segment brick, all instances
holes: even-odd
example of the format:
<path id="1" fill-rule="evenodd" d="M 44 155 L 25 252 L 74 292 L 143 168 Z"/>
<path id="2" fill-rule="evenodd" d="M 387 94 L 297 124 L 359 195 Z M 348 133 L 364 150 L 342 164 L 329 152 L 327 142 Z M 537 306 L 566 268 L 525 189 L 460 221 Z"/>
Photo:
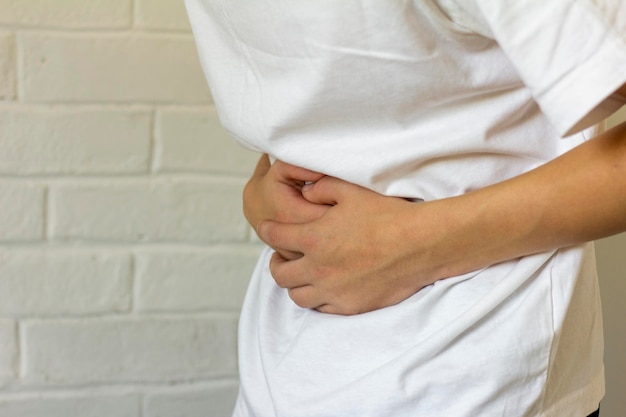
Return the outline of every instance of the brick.
<path id="1" fill-rule="evenodd" d="M 64 240 L 71 239 L 104 241 L 209 243 L 221 241 L 246 241 L 248 229 L 241 211 L 241 197 L 242 181 L 177 180 L 146 179 L 129 182 L 115 181 L 93 184 L 55 185 L 51 187 L 49 198 L 49 225 L 51 238 Z"/>
<path id="2" fill-rule="evenodd" d="M 192 37 L 188 35 L 90 34 L 85 33 L 65 34 L 47 34 L 25 33 L 18 37 L 18 47 L 21 58 L 22 77 L 20 81 L 20 98 L 27 102 L 139 102 L 162 103 L 210 103 L 209 90 L 200 67 Z"/>
<path id="3" fill-rule="evenodd" d="M 151 115 L 148 111 L 130 110 L 86 109 L 65 109 L 41 107 L 6 107 L 0 113 L 0 147 L 3 151 L 0 155 L 0 173 L 13 174 L 94 174 L 144 173 L 148 172 L 151 144 Z"/>
<path id="4" fill-rule="evenodd" d="M 8 100 L 14 98 L 15 70 L 15 62 L 14 45 L 15 43 L 13 35 L 6 33 L 0 33 L 0 100 Z"/>
<path id="5" fill-rule="evenodd" d="M 237 144 L 221 126 L 215 110 L 203 111 L 194 111 L 173 110 L 159 112 L 157 116 L 156 129 L 157 150 L 155 158 L 155 166 L 158 171 L 166 172 L 187 171 L 194 171 L 217 172 L 243 175 L 247 176 L 251 174 L 259 157 L 258 153 L 247 150 Z"/>
<path id="6" fill-rule="evenodd" d="M 50 315 L 75 315 L 122 312 L 130 310 L 131 294 L 131 264 L 129 255 L 115 254 L 110 250 L 100 253 L 94 251 L 80 250 L 24 249 L 5 249 L 0 252 L 0 314 L 7 316 Z"/>
<path id="7" fill-rule="evenodd" d="M 0 396 L 0 417 L 63 417 L 70 416 L 93 417 L 140 417 L 140 400 L 137 394 L 118 394 L 100 395 L 77 393 L 64 394 L 12 395 Z"/>
<path id="8" fill-rule="evenodd" d="M 135 7 L 135 25 L 140 28 L 159 30 L 175 30 L 190 31 L 190 27 L 186 10 L 184 5 L 184 1 L 180 0 L 136 0 Z"/>
<path id="9" fill-rule="evenodd" d="M 44 189 L 36 185 L 5 182 L 0 182 L 0 207 L 2 214 L 0 217 L 0 241 L 17 241 L 42 240 L 44 235 Z"/>
<path id="10" fill-rule="evenodd" d="M 146 396 L 144 409 L 146 417 L 220 417 L 231 416 L 238 391 L 238 385 L 233 382 L 219 382 L 199 387 L 195 387 L 184 389 L 170 390 L 160 393 L 151 393 Z"/>
<path id="11" fill-rule="evenodd" d="M 240 247 L 236 249 L 220 249 L 196 251 L 174 252 L 170 250 L 163 250 L 140 253 L 136 254 L 136 278 L 138 283 L 137 300 L 137 310 L 142 311 L 186 311 L 220 309 L 239 309 L 243 301 L 250 275 L 253 270 L 260 251 L 259 247 Z"/>
<path id="12" fill-rule="evenodd" d="M 114 28 L 129 27 L 131 19 L 131 0 L 91 0 L 87 1 L 81 0 L 0 0 L 0 24 L 15 26 L 37 27 L 82 28 Z"/>
<path id="13" fill-rule="evenodd" d="M 124 319 L 102 319 L 71 321 L 41 321 L 25 322 L 22 327 L 23 339 L 22 354 L 23 383 L 28 384 L 78 384 L 102 382 L 148 381 L 169 382 L 199 378 L 234 375 L 236 371 L 236 318 L 228 316 L 215 317 L 197 317 L 146 319 L 142 320 Z"/>
<path id="14" fill-rule="evenodd" d="M 0 319 L 0 388 L 15 379 L 15 368 L 17 364 L 17 327 L 15 322 L 4 319 Z"/>

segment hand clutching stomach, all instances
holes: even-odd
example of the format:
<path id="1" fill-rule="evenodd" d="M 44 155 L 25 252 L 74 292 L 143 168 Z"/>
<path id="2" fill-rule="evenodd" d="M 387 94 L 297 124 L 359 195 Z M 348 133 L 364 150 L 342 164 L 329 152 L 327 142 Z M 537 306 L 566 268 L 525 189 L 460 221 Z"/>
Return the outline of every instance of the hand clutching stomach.
<path id="1" fill-rule="evenodd" d="M 275 250 L 270 262 L 270 270 L 277 285 L 287 290 L 291 299 L 300 307 L 314 309 L 323 313 L 346 315 L 359 314 L 397 304 L 438 279 L 449 276 L 436 249 L 441 229 L 446 227 L 445 216 L 437 215 L 437 210 L 428 203 L 416 204 L 401 198 L 385 196 L 357 185 L 278 161 L 270 165 L 268 157 L 263 155 L 253 176 L 244 189 L 244 212 L 262 240 Z M 419 224 L 412 223 L 415 218 L 420 218 Z"/>

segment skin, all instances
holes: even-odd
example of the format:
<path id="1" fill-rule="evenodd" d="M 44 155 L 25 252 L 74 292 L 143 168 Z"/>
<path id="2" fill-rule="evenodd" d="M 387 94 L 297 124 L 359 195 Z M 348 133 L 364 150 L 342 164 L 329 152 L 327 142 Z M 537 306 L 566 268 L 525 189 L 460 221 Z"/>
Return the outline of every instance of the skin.
<path id="1" fill-rule="evenodd" d="M 412 203 L 400 198 L 384 196 L 353 184 L 278 161 L 271 165 L 266 155 L 261 158 L 255 172 L 244 189 L 244 213 L 263 241 L 276 250 L 271 259 L 270 270 L 277 284 L 288 290 L 291 298 L 297 305 L 326 313 L 346 315 L 359 314 L 399 303 L 433 282 L 522 256 L 589 241 L 626 231 L 626 122 L 538 168 L 517 177 L 461 196 L 423 203 Z M 626 85 L 617 91 L 626 97 Z"/>

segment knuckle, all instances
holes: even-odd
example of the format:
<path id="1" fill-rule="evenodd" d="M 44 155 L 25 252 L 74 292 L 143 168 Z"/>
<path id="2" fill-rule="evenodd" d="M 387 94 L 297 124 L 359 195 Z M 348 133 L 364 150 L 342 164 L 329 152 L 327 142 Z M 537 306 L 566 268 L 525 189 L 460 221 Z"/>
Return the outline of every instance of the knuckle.
<path id="1" fill-rule="evenodd" d="M 288 210 L 286 210 L 281 208 L 278 208 L 274 209 L 274 220 L 283 223 L 289 223 L 293 222 L 294 214 Z"/>
<path id="2" fill-rule="evenodd" d="M 288 294 L 291 300 L 298 306 L 302 308 L 311 308 L 310 301 L 304 294 L 301 288 L 293 288 L 288 290 Z"/>
<path id="3" fill-rule="evenodd" d="M 288 166 L 286 163 L 280 160 L 276 160 L 273 164 L 272 163 L 271 170 L 275 172 L 279 175 L 282 173 L 284 173 Z"/>
<path id="4" fill-rule="evenodd" d="M 337 314 L 336 311 L 336 310 L 332 305 L 326 304 L 315 308 L 316 312 L 317 311 L 324 314 Z"/>
<path id="5" fill-rule="evenodd" d="M 273 278 L 276 280 L 278 275 L 280 277 L 278 265 L 280 258 L 279 260 L 280 255 L 276 252 L 271 256 L 269 264 L 269 268 Z"/>
<path id="6" fill-rule="evenodd" d="M 326 176 L 321 178 L 317 181 L 313 183 L 311 188 L 310 191 L 314 191 L 323 194 L 325 189 L 326 189 L 332 177 L 331 177 Z"/>
<path id="7" fill-rule="evenodd" d="M 363 313 L 360 309 L 354 306 L 350 306 L 346 308 L 345 308 L 341 315 L 352 316 L 357 315 Z"/>
<path id="8" fill-rule="evenodd" d="M 278 287 L 283 288 L 288 288 L 288 284 L 287 283 L 283 278 L 283 277 L 276 273 L 272 272 L 272 276 L 274 280 Z"/>
<path id="9" fill-rule="evenodd" d="M 256 230 L 257 234 L 261 240 L 267 243 L 271 246 L 276 242 L 276 233 L 274 228 L 271 222 L 261 221 L 257 226 Z"/>

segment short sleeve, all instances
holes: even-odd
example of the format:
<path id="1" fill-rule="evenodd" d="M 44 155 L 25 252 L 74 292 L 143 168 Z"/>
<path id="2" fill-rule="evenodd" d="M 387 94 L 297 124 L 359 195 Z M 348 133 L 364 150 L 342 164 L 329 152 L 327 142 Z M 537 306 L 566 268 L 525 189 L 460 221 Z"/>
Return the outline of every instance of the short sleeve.
<path id="1" fill-rule="evenodd" d="M 523 1 L 503 0 L 441 0 L 451 18 L 480 34 L 487 34 L 497 42 L 514 66 L 542 110 L 560 134 L 564 136 L 574 133 L 601 121 L 625 104 L 625 98 L 613 93 L 626 83 L 626 0 L 527 0 Z"/>

